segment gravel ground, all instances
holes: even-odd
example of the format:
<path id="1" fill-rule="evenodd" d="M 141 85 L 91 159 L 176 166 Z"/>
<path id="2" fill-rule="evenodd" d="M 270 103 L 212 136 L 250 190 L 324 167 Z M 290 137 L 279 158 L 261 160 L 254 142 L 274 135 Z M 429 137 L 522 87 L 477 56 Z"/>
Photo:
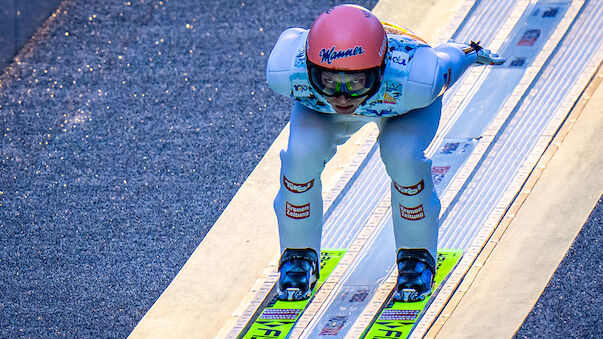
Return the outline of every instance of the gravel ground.
<path id="1" fill-rule="evenodd" d="M 287 27 L 307 27 L 322 10 L 345 1 L 255 1 L 133 0 L 129 1 L 65 0 L 60 14 L 24 49 L 0 80 L 0 337 L 126 337 L 184 264 L 288 120 L 291 103 L 271 92 L 265 82 L 265 61 L 279 33 Z M 601 334 L 600 290 L 601 272 L 597 242 L 601 234 L 601 203 L 559 269 L 561 280 L 553 280 L 542 297 L 552 300 L 557 313 L 546 303 L 537 307 L 517 336 L 523 337 L 546 333 L 540 329 L 565 321 L 564 328 L 582 328 L 584 336 Z M 577 292 L 584 298 L 596 298 L 581 314 L 562 311 L 574 307 Z M 372 9 L 377 0 L 361 0 L 356 3 Z M 563 297 L 550 294 L 556 289 L 561 290 Z"/>
<path id="2" fill-rule="evenodd" d="M 543 293 L 517 333 L 514 338 L 600 338 L 603 334 L 603 276 L 601 246 L 603 235 L 603 198 L 601 198 L 595 207 L 558 268 L 552 277 Z"/>
<path id="3" fill-rule="evenodd" d="M 0 337 L 126 337 L 163 291 L 205 235 L 288 120 L 291 103 L 270 91 L 265 82 L 265 64 L 269 53 L 280 32 L 289 27 L 308 27 L 316 16 L 331 5 L 346 1 L 254 1 L 134 0 L 128 1 L 66 0 L 62 12 L 25 49 L 1 78 L 0 106 Z M 374 1 L 357 1 L 372 9 Z"/>

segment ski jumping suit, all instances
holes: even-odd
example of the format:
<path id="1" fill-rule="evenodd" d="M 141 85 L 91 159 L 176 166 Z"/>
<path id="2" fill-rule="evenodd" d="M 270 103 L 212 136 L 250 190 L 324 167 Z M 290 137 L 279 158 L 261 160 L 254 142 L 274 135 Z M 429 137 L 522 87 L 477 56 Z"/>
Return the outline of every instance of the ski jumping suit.
<path id="1" fill-rule="evenodd" d="M 320 177 L 325 165 L 336 152 L 336 148 L 368 122 L 376 122 L 380 132 L 378 140 L 382 160 L 391 179 L 391 203 L 396 248 L 425 248 L 436 258 L 439 215 L 441 207 L 431 176 L 431 160 L 425 157 L 424 151 L 435 136 L 441 113 L 442 95 L 476 59 L 476 51 L 468 45 L 451 42 L 433 48 L 412 33 L 399 27 L 383 23 L 389 40 L 383 79 L 379 90 L 356 109 L 353 115 L 338 115 L 324 97 L 314 90 L 310 84 L 306 66 L 305 46 L 308 30 L 293 28 L 283 31 L 270 55 L 267 66 L 267 80 L 272 89 L 278 93 L 296 100 L 291 114 L 290 133 L 287 150 L 283 150 L 280 155 L 282 163 L 279 192 L 274 202 L 279 228 L 281 253 L 287 248 L 311 248 L 320 253 L 323 211 L 322 192 Z"/>

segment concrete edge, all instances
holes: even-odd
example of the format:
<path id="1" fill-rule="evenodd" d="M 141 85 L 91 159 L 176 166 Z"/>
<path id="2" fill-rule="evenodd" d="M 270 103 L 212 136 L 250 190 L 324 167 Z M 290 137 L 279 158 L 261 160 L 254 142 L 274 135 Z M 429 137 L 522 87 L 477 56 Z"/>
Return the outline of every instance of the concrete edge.
<path id="1" fill-rule="evenodd" d="M 603 168 L 603 152 L 598 146 L 603 140 L 597 133 L 603 126 L 602 106 L 603 102 L 603 88 L 600 84 L 603 78 L 603 73 L 600 68 L 541 158 L 516 199 L 448 303 L 427 334 L 427 338 L 476 338 L 488 333 L 488 337 L 503 338 L 512 337 L 531 310 L 573 242 L 603 192 L 603 175 L 592 175 L 592 171 Z"/>

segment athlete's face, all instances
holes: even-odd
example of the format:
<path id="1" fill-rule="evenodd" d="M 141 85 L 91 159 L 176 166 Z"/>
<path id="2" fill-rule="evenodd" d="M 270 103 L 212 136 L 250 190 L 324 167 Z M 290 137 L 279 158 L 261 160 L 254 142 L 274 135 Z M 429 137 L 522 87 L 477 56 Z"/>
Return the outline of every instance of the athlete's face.
<path id="1" fill-rule="evenodd" d="M 343 95 L 340 95 L 336 97 L 328 97 L 327 100 L 332 106 L 338 115 L 339 114 L 346 115 L 354 113 L 357 108 L 361 105 L 365 98 L 366 97 L 352 98 L 348 98 Z"/>
<path id="2" fill-rule="evenodd" d="M 363 89 L 366 84 L 366 76 L 364 73 L 350 74 L 345 74 L 328 72 L 322 72 L 321 79 L 322 83 L 325 87 L 325 91 L 339 92 L 338 86 L 347 86 L 347 91 L 355 91 Z M 352 114 L 360 105 L 364 101 L 365 96 L 352 98 L 344 96 L 343 94 L 336 95 L 338 96 L 327 97 L 327 100 L 333 107 L 338 114 Z"/>

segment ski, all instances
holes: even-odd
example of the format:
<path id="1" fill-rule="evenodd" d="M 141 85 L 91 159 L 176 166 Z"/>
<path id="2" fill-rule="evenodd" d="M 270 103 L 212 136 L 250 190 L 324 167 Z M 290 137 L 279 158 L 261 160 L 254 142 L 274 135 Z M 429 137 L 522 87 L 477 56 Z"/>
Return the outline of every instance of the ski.
<path id="1" fill-rule="evenodd" d="M 457 249 L 443 249 L 438 251 L 436 275 L 434 280 L 433 293 L 426 297 L 425 300 L 417 302 L 396 302 L 392 300 L 393 292 L 391 293 L 385 306 L 377 315 L 369 325 L 365 331 L 362 338 L 370 339 L 385 338 L 407 338 L 418 321 L 432 298 L 437 292 L 439 287 L 462 258 L 463 250 Z"/>
<path id="2" fill-rule="evenodd" d="M 243 331 L 237 338 L 249 339 L 270 338 L 286 338 L 301 315 L 316 293 L 332 272 L 346 252 L 346 250 L 337 249 L 321 250 L 320 271 L 320 277 L 317 281 L 313 292 L 309 299 L 300 301 L 282 301 L 273 296 L 272 299 L 248 328 L 248 331 Z"/>

